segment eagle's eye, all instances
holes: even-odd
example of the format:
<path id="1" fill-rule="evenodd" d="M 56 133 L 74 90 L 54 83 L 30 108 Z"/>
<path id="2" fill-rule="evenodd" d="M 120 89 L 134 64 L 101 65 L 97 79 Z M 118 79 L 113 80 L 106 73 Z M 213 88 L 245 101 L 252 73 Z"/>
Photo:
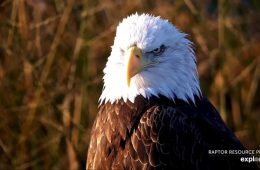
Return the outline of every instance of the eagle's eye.
<path id="1" fill-rule="evenodd" d="M 157 56 L 162 54 L 165 50 L 166 46 L 165 48 L 165 45 L 161 45 L 160 47 L 155 49 L 151 51 L 153 54 Z"/>

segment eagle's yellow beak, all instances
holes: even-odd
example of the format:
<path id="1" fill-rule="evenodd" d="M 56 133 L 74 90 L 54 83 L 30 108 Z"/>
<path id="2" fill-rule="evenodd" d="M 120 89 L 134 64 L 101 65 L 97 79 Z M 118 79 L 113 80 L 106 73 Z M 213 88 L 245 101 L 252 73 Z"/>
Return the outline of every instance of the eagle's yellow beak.
<path id="1" fill-rule="evenodd" d="M 136 46 L 131 46 L 127 51 L 127 58 L 128 56 L 126 63 L 126 77 L 127 85 L 129 88 L 130 84 L 131 78 L 141 71 L 143 68 L 145 63 L 143 58 L 141 49 Z"/>

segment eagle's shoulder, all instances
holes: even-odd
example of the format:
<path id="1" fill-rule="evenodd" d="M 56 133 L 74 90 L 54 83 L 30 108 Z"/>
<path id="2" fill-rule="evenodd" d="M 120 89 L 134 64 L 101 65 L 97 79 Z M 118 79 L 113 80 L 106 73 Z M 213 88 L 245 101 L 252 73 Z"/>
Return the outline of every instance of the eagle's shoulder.
<path id="1" fill-rule="evenodd" d="M 239 157 L 218 155 L 209 155 L 209 150 L 227 150 L 232 149 L 241 150 L 245 149 L 240 143 L 228 127 L 224 123 L 219 114 L 216 110 L 206 98 L 201 98 L 193 105 L 183 101 L 175 101 L 174 103 L 165 101 L 161 102 L 157 102 L 148 109 L 143 115 L 140 120 L 140 123 L 131 136 L 131 140 L 127 143 L 130 151 L 128 155 L 130 160 L 134 160 L 143 166 L 161 168 L 194 169 L 220 169 L 226 167 L 235 168 L 240 166 L 246 168 L 254 168 L 255 165 L 242 164 Z"/>
<path id="2" fill-rule="evenodd" d="M 135 103 L 131 103 L 130 101 L 119 100 L 115 103 L 101 103 L 99 107 L 99 111 L 97 115 L 96 119 L 92 127 L 91 136 L 92 136 L 90 141 L 87 160 L 87 169 L 111 169 L 112 167 L 118 169 L 122 169 L 122 165 L 123 164 L 119 163 L 123 161 L 125 152 L 127 151 L 126 146 L 127 141 L 129 141 L 131 136 L 133 132 L 136 128 L 141 117 L 147 108 L 149 108 L 148 104 L 145 99 L 141 96 L 136 98 Z"/>

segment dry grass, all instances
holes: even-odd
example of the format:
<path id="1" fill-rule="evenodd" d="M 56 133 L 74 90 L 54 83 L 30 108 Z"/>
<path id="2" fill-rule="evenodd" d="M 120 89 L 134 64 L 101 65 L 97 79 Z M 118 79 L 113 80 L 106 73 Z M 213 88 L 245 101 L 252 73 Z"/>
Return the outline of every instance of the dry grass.
<path id="1" fill-rule="evenodd" d="M 89 138 L 89 132 L 97 111 L 97 102 L 102 86 L 102 70 L 110 51 L 117 23 L 126 16 L 136 11 L 151 13 L 168 19 L 185 32 L 189 33 L 195 47 L 198 58 L 198 68 L 204 93 L 210 98 L 230 127 L 248 148 L 255 149 L 260 146 L 260 102 L 259 97 L 260 59 L 260 3 L 256 0 L 235 0 L 231 2 L 227 1 L 205 0 L 201 1 L 189 0 L 170 0 L 162 1 L 136 0 L 132 1 L 128 0 L 79 1 L 69 0 L 40 1 L 26 0 L 5 0 L 0 2 L 1 13 L 0 18 L 0 169 L 84 169 Z"/>

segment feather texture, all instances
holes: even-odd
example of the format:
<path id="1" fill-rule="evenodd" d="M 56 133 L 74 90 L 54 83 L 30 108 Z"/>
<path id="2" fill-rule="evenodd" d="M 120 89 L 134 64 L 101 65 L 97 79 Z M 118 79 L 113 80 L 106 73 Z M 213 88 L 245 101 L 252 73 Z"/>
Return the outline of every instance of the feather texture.
<path id="1" fill-rule="evenodd" d="M 102 104 L 93 128 L 87 163 L 87 169 L 177 169 L 182 170 L 196 169 L 200 170 L 207 169 L 258 169 L 255 165 L 241 162 L 240 157 L 234 156 L 212 155 L 208 154 L 208 150 L 227 149 L 236 149 L 243 150 L 245 149 L 240 143 L 234 135 L 225 125 L 218 113 L 206 98 L 196 98 L 196 105 L 192 105 L 182 100 L 177 100 L 173 102 L 164 97 L 153 97 L 148 100 L 139 95 L 133 103 L 121 100 L 113 104 L 108 103 Z M 105 133 L 111 129 L 115 130 L 110 133 Z M 116 110 L 120 110 L 118 115 Z M 108 117 L 113 118 L 108 121 Z"/>

